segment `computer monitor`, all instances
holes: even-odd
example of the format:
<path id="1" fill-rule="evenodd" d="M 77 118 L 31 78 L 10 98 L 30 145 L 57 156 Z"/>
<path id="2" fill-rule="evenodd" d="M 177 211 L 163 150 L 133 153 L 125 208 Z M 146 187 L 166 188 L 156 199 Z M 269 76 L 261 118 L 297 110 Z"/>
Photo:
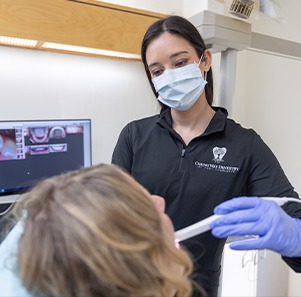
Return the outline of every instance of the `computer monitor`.
<path id="1" fill-rule="evenodd" d="M 59 120 L 37 120 L 15 121 L 0 121 L 0 203 L 10 203 L 18 199 L 19 194 L 26 192 L 43 179 L 56 175 L 83 167 L 90 167 L 92 162 L 91 153 L 91 119 L 61 119 Z"/>

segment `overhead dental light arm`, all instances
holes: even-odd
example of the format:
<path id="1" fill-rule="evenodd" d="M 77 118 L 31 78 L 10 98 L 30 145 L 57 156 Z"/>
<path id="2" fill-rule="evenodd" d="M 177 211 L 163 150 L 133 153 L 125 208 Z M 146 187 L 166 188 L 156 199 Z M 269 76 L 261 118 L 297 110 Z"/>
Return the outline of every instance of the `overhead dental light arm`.
<path id="1" fill-rule="evenodd" d="M 219 105 L 227 107 L 230 117 L 232 113 L 232 107 L 235 90 L 236 62 L 237 52 L 245 49 L 289 58 L 301 60 L 301 43 L 291 41 L 253 32 L 250 24 L 243 20 L 223 15 L 218 14 L 212 11 L 205 10 L 189 18 L 198 30 L 203 38 L 207 48 L 213 53 L 221 52 L 220 91 L 218 101 Z"/>
<path id="2" fill-rule="evenodd" d="M 236 65 L 237 55 L 237 51 L 243 50 L 249 47 L 251 43 L 251 24 L 247 23 L 244 21 L 217 14 L 211 11 L 205 10 L 191 17 L 190 20 L 198 30 L 203 38 L 207 48 L 213 53 L 221 52 L 220 77 L 220 92 L 218 102 L 220 106 L 226 107 L 230 116 L 232 115 L 232 105 L 235 89 Z"/>

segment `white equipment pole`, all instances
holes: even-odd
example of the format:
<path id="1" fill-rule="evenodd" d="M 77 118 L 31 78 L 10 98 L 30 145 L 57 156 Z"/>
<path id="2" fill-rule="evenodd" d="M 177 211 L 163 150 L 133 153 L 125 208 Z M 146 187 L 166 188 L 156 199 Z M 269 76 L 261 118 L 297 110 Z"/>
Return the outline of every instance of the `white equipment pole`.
<path id="1" fill-rule="evenodd" d="M 228 111 L 230 118 L 233 113 L 233 100 L 235 93 L 236 68 L 237 54 L 237 49 L 227 49 L 221 52 L 220 73 L 220 84 L 219 101 L 219 105 L 225 107 Z"/>

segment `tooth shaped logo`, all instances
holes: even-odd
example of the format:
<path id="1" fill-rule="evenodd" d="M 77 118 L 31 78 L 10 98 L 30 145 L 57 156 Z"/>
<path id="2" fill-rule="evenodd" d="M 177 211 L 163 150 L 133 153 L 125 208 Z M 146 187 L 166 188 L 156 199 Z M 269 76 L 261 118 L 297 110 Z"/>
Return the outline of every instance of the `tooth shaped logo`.
<path id="1" fill-rule="evenodd" d="M 223 158 L 225 155 L 227 151 L 228 150 L 224 147 L 220 148 L 221 147 L 214 147 L 213 149 L 213 153 L 214 157 L 215 158 L 211 159 L 217 163 L 223 162 L 224 161 Z"/>

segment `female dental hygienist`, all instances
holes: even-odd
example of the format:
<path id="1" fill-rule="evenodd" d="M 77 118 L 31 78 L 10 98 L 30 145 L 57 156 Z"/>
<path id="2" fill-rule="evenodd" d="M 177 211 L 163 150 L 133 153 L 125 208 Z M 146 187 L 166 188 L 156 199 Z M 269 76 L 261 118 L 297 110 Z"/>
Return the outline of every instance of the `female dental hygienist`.
<path id="1" fill-rule="evenodd" d="M 151 25 L 145 34 L 142 44 L 142 58 L 147 76 L 154 93 L 162 107 L 160 114 L 147 118 L 134 121 L 125 126 L 120 135 L 112 157 L 112 162 L 126 169 L 135 179 L 152 193 L 164 197 L 166 202 L 166 211 L 173 221 L 176 230 L 189 226 L 215 213 L 225 215 L 211 225 L 213 231 L 202 234 L 183 242 L 194 258 L 196 280 L 204 286 L 210 296 L 217 296 L 221 266 L 221 259 L 226 237 L 232 235 L 259 235 L 257 240 L 232 243 L 232 247 L 239 249 L 270 249 L 279 252 L 290 266 L 297 271 L 301 271 L 301 227 L 300 220 L 291 217 L 301 218 L 301 206 L 297 203 L 288 203 L 283 206 L 284 211 L 272 201 L 264 201 L 259 198 L 245 198 L 229 199 L 241 196 L 259 196 L 298 197 L 274 155 L 256 132 L 251 129 L 246 129 L 227 117 L 227 111 L 223 108 L 213 107 L 213 84 L 211 64 L 212 56 L 196 28 L 186 19 L 176 16 L 171 16 L 160 20 Z"/>

